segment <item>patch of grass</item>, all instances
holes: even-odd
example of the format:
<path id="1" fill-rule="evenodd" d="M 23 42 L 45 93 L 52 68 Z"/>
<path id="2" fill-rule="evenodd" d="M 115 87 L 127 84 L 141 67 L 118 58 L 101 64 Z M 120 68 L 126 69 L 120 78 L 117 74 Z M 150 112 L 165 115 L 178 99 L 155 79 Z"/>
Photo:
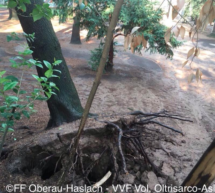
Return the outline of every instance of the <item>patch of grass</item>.
<path id="1" fill-rule="evenodd" d="M 206 36 L 209 37 L 215 38 L 215 33 L 212 33 L 208 35 Z"/>
<path id="2" fill-rule="evenodd" d="M 0 8 L 7 8 L 7 5 L 0 4 Z"/>

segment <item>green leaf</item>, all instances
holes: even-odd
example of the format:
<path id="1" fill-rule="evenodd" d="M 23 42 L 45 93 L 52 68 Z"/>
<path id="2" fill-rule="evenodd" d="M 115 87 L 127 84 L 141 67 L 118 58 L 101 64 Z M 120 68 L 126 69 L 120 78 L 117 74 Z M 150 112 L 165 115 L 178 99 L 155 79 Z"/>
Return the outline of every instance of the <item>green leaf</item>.
<path id="1" fill-rule="evenodd" d="M 20 9 L 24 12 L 26 12 L 26 7 L 24 3 L 22 4 L 20 4 Z"/>
<path id="2" fill-rule="evenodd" d="M 43 13 L 40 11 L 41 7 L 42 6 L 37 5 L 37 7 L 33 10 L 32 14 L 34 22 L 42 18 L 43 17 Z"/>
<path id="3" fill-rule="evenodd" d="M 52 66 L 49 62 L 44 60 L 43 63 L 44 61 L 45 66 L 49 69 L 53 68 L 52 67 Z"/>
<path id="4" fill-rule="evenodd" d="M 27 50 L 24 50 L 24 52 L 19 52 L 19 54 L 26 56 L 26 55 L 30 55 L 34 52 L 33 51 L 29 49 L 25 49 Z"/>
<path id="5" fill-rule="evenodd" d="M 54 69 L 54 71 L 61 73 L 61 71 L 60 70 Z"/>
<path id="6" fill-rule="evenodd" d="M 10 82 L 5 84 L 3 90 L 4 91 L 10 90 L 14 88 L 18 83 L 17 81 L 13 81 L 15 82 Z"/>
<path id="7" fill-rule="evenodd" d="M 49 78 L 52 76 L 53 72 L 53 71 L 54 70 L 50 69 L 46 71 L 45 74 L 46 77 Z"/>
<path id="8" fill-rule="evenodd" d="M 0 84 L 7 82 L 8 82 L 8 79 L 2 78 L 0 76 Z"/>
<path id="9" fill-rule="evenodd" d="M 10 0 L 9 0 L 8 5 L 9 8 L 15 8 L 17 5 L 16 1 Z"/>
<path id="10" fill-rule="evenodd" d="M 30 115 L 28 111 L 24 110 L 23 109 L 22 113 L 25 117 L 30 118 Z"/>
<path id="11" fill-rule="evenodd" d="M 23 3 L 30 4 L 31 4 L 30 0 L 23 0 Z"/>
<path id="12" fill-rule="evenodd" d="M 4 106 L 0 106 L 0 112 L 3 113 L 7 107 L 5 104 Z"/>
<path id="13" fill-rule="evenodd" d="M 7 35 L 7 42 L 9 42 L 13 39 L 11 35 Z"/>
<path id="14" fill-rule="evenodd" d="M 10 103 L 15 102 L 19 100 L 19 98 L 15 96 L 7 96 L 6 98 L 6 102 Z"/>
<path id="15" fill-rule="evenodd" d="M 6 129 L 7 125 L 6 123 L 2 123 L 2 128 Z"/>
<path id="16" fill-rule="evenodd" d="M 30 59 L 27 61 L 33 64 L 34 64 L 35 66 L 37 61 L 33 59 Z"/>
<path id="17" fill-rule="evenodd" d="M 15 89 L 14 87 L 13 92 L 17 94 L 18 93 L 18 89 L 16 87 Z"/>
<path id="18" fill-rule="evenodd" d="M 14 132 L 14 129 L 10 128 L 8 128 L 8 132 Z"/>
<path id="19" fill-rule="evenodd" d="M 40 96 L 35 99 L 36 100 L 45 101 L 49 98 Z"/>
<path id="20" fill-rule="evenodd" d="M 41 80 L 41 78 L 39 76 L 32 74 L 32 75 L 39 83 Z"/>
<path id="21" fill-rule="evenodd" d="M 5 71 L 1 71 L 0 73 L 0 77 L 1 77 L 7 72 Z"/>
<path id="22" fill-rule="evenodd" d="M 57 85 L 55 83 L 51 82 L 48 84 L 52 87 L 55 87 Z"/>
<path id="23" fill-rule="evenodd" d="M 48 92 L 45 92 L 46 96 L 49 98 L 50 98 L 52 94 Z"/>
<path id="24" fill-rule="evenodd" d="M 7 76 L 4 78 L 9 80 L 18 82 L 19 81 L 17 77 L 10 75 L 8 76 Z"/>
<path id="25" fill-rule="evenodd" d="M 42 64 L 38 63 L 36 63 L 36 66 L 42 68 L 43 68 Z"/>
<path id="26" fill-rule="evenodd" d="M 79 4 L 80 9 L 83 10 L 85 8 L 85 4 L 81 3 L 82 4 Z"/>
<path id="27" fill-rule="evenodd" d="M 20 120 L 21 116 L 21 115 L 18 111 L 17 113 L 13 113 L 13 115 L 14 119 L 19 120 Z"/>
<path id="28" fill-rule="evenodd" d="M 62 60 L 57 60 L 52 64 L 54 65 L 58 65 L 63 62 L 62 61 Z"/>
<path id="29" fill-rule="evenodd" d="M 20 90 L 19 94 L 26 94 L 27 92 L 28 91 L 22 90 Z"/>

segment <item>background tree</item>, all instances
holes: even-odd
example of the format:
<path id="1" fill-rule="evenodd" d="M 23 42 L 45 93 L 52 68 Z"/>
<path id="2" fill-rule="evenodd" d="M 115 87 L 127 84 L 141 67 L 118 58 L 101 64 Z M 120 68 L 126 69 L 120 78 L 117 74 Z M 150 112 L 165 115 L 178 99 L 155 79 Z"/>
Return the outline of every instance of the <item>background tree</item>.
<path id="1" fill-rule="evenodd" d="M 50 119 L 47 127 L 58 126 L 65 122 L 70 122 L 78 119 L 81 117 L 83 110 L 77 91 L 74 84 L 72 80 L 65 60 L 62 54 L 61 48 L 58 40 L 56 36 L 51 23 L 49 19 L 42 17 L 45 15 L 51 16 L 51 11 L 49 8 L 48 4 L 43 4 L 43 0 L 37 0 L 35 5 L 35 0 L 30 0 L 29 4 L 25 4 L 27 10 L 24 12 L 17 7 L 16 8 L 18 16 L 24 32 L 28 34 L 35 33 L 35 39 L 33 43 L 28 42 L 29 47 L 34 51 L 32 55 L 35 60 L 39 60 L 41 61 L 45 60 L 50 62 L 50 63 L 54 62 L 55 58 L 62 61 L 62 63 L 54 69 L 61 70 L 60 79 L 53 79 L 52 82 L 54 82 L 60 91 L 55 91 L 57 95 L 53 95 L 47 102 L 50 113 Z M 46 69 L 47 69 L 44 65 L 44 69 L 37 68 L 38 75 L 43 76 Z M 30 15 L 33 14 L 33 17 Z"/>
<path id="2" fill-rule="evenodd" d="M 107 62 L 106 69 L 112 69 L 113 65 L 114 49 L 114 38 L 120 35 L 126 36 L 131 33 L 134 27 L 140 27 L 133 35 L 133 36 L 144 38 L 145 43 L 139 44 L 133 42 L 133 45 L 136 44 L 134 50 L 140 51 L 142 47 L 148 48 L 145 50 L 153 53 L 157 52 L 168 57 L 172 59 L 173 53 L 172 49 L 182 44 L 171 35 L 170 41 L 170 45 L 166 44 L 164 37 L 165 32 L 167 28 L 163 25 L 159 23 L 162 18 L 162 14 L 163 14 L 161 9 L 153 9 L 153 4 L 151 1 L 147 0 L 140 1 L 136 0 L 128 0 L 123 4 L 118 23 L 122 28 L 125 32 L 122 34 L 114 34 L 109 54 L 109 58 Z M 115 1 L 111 0 L 95 0 L 89 2 L 85 8 L 81 13 L 80 25 L 88 30 L 87 40 L 91 37 L 97 36 L 99 39 L 105 36 L 108 24 L 112 14 Z M 133 41 L 138 41 L 138 38 L 133 38 Z M 148 41 L 148 47 L 145 45 Z"/>
<path id="3" fill-rule="evenodd" d="M 81 44 L 80 33 L 80 10 L 78 4 L 78 2 L 74 2 L 74 0 L 54 0 L 57 6 L 55 12 L 55 14 L 59 16 L 59 22 L 61 23 L 65 22 L 68 17 L 71 16 L 73 17 L 73 22 L 71 39 L 70 43 L 73 44 Z M 75 15 L 73 9 L 76 9 Z"/>
<path id="4" fill-rule="evenodd" d="M 206 1 L 207 0 L 190 0 L 188 5 L 186 6 L 184 15 L 185 17 L 189 17 L 190 15 L 192 22 L 193 20 L 196 25 L 196 21 L 199 16 L 200 11 L 203 5 Z"/>

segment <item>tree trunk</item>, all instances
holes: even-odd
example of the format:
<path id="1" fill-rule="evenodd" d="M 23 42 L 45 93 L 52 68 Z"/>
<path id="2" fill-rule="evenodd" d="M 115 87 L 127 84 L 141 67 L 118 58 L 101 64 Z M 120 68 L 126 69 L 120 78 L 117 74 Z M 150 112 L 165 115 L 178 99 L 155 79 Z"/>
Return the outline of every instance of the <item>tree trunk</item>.
<path id="1" fill-rule="evenodd" d="M 62 54 L 61 48 L 50 21 L 44 18 L 41 19 L 33 23 L 33 19 L 30 15 L 32 12 L 35 4 L 33 0 L 31 0 L 31 4 L 27 5 L 26 3 L 27 10 L 26 12 L 18 15 L 20 22 L 25 33 L 30 34 L 35 33 L 35 39 L 33 43 L 28 43 L 33 51 L 32 55 L 34 59 L 41 61 L 45 60 L 50 62 L 54 62 L 54 57 L 58 60 L 62 60 L 61 64 L 55 68 L 61 71 L 60 78 L 53 78 L 52 80 L 56 85 L 60 91 L 56 91 L 56 95 L 52 95 L 52 97 L 47 101 L 50 114 L 50 119 L 47 128 L 61 125 L 65 122 L 71 122 L 76 120 L 80 118 L 82 114 L 83 110 L 77 91 L 73 82 L 70 76 L 70 74 L 64 58 Z M 37 68 L 38 75 L 43 76 L 46 69 L 44 66 L 45 69 Z M 37 4 L 42 4 L 44 0 L 36 0 Z"/>
<path id="2" fill-rule="evenodd" d="M 112 40 L 110 45 L 109 56 L 108 61 L 105 67 L 106 72 L 107 71 L 111 71 L 113 68 L 113 63 L 114 53 L 113 40 Z"/>
<path id="3" fill-rule="evenodd" d="M 109 56 L 108 61 L 105 67 L 105 70 L 110 71 L 113 69 L 114 63 L 113 65 L 114 53 L 114 40 L 116 37 L 122 35 L 120 36 L 125 36 L 123 34 L 119 33 L 118 33 L 114 35 L 110 45 Z"/>
<path id="4" fill-rule="evenodd" d="M 8 20 L 15 19 L 13 20 L 18 20 L 18 17 L 16 12 L 15 9 L 9 8 L 9 15 Z"/>
<path id="5" fill-rule="evenodd" d="M 81 44 L 80 35 L 80 26 L 78 22 L 79 22 L 77 18 L 77 15 L 74 19 L 74 23 L 73 26 L 71 39 L 70 43 L 73 44 Z"/>
<path id="6" fill-rule="evenodd" d="M 215 33 L 215 21 L 214 23 L 212 33 Z"/>
<path id="7" fill-rule="evenodd" d="M 9 8 L 9 15 L 8 20 L 12 20 L 11 19 L 13 15 L 12 14 L 12 10 L 13 9 Z"/>

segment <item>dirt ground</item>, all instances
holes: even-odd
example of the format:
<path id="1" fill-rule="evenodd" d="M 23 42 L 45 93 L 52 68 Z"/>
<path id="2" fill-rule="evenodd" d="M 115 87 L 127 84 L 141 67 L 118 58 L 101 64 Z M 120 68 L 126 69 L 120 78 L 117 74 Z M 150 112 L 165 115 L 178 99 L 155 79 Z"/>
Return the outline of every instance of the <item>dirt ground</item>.
<path id="1" fill-rule="evenodd" d="M 209 38 L 204 34 L 200 35 L 199 45 L 201 52 L 199 58 L 195 58 L 192 67 L 193 69 L 200 68 L 203 73 L 203 79 L 201 83 L 194 81 L 189 85 L 187 81 L 187 77 L 192 70 L 188 66 L 181 68 L 182 64 L 186 59 L 186 54 L 192 45 L 187 33 L 185 39 L 184 45 L 174 51 L 174 56 L 173 60 L 168 60 L 163 56 L 156 54 L 151 55 L 143 51 L 141 56 L 137 54 L 131 54 L 130 51 L 123 51 L 123 38 L 118 38 L 117 54 L 114 60 L 114 68 L 113 72 L 104 74 L 100 85 L 92 106 L 91 112 L 103 115 L 120 114 L 128 112 L 132 110 L 140 110 L 146 112 L 156 112 L 165 109 L 175 113 L 190 117 L 194 123 L 184 123 L 180 121 L 164 120 L 163 122 L 183 132 L 184 136 L 177 134 L 172 135 L 177 145 L 166 142 L 162 143 L 162 146 L 167 152 L 176 154 L 177 159 L 171 156 L 167 156 L 165 152 L 157 150 L 152 153 L 159 161 L 164 161 L 165 165 L 163 171 L 171 175 L 180 183 L 182 182 L 211 142 L 214 137 L 215 125 L 215 90 L 214 86 L 215 76 L 215 59 L 214 55 L 215 47 L 215 39 Z M 78 91 L 81 101 L 84 107 L 90 91 L 95 75 L 88 65 L 88 61 L 90 57 L 90 51 L 97 47 L 100 41 L 93 37 L 89 42 L 85 41 L 86 30 L 81 31 L 82 45 L 73 45 L 69 44 L 72 30 L 71 31 L 72 22 L 59 25 L 56 17 L 52 22 L 56 33 L 59 40 L 73 80 Z M 6 21 L 7 17 L 7 10 L 0 9 L 0 70 L 6 70 L 10 73 L 19 76 L 19 70 L 15 70 L 10 67 L 9 58 L 15 56 L 20 48 L 21 44 L 25 43 L 24 37 L 20 41 L 6 42 L 6 36 L 12 32 L 22 33 L 21 26 L 17 20 Z M 14 133 L 10 133 L 5 144 L 11 144 L 14 140 L 18 141 L 28 136 L 34 135 L 44 129 L 49 118 L 49 114 L 46 103 L 37 103 L 35 106 L 38 111 L 28 120 L 24 119 L 16 124 Z M 37 72 L 33 70 L 28 72 L 24 84 L 25 89 L 31 89 L 34 81 L 29 74 Z M 179 163 L 182 167 L 182 171 L 178 171 L 174 169 Z M 24 130 L 24 125 L 28 128 Z M 158 129 L 163 130 L 163 128 Z"/>

